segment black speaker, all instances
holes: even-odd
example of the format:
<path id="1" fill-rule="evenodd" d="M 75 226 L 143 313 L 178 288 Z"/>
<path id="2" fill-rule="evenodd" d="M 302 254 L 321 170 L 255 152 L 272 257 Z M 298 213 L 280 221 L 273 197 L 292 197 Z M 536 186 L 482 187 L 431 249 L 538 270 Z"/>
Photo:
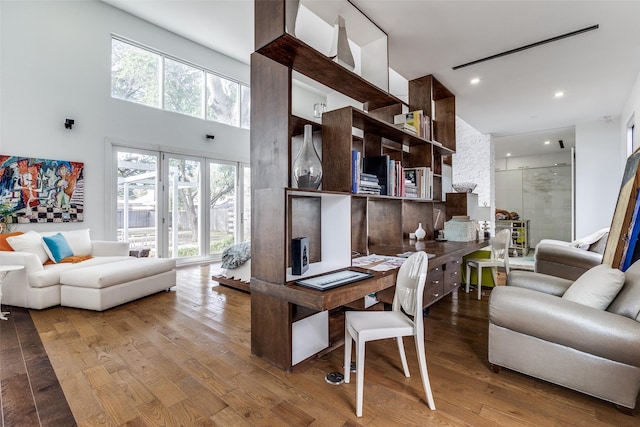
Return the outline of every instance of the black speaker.
<path id="1" fill-rule="evenodd" d="M 308 270 L 309 266 L 309 246 L 307 237 L 299 237 L 292 239 L 291 249 L 292 261 L 291 259 L 292 271 L 292 275 L 301 275 Z"/>

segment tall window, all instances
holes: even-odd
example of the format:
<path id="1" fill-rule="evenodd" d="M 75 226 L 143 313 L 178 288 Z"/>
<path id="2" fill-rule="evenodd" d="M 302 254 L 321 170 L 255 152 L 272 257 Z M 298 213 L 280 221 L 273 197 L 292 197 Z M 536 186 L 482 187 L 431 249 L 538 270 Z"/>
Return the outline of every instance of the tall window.
<path id="1" fill-rule="evenodd" d="M 113 39 L 112 44 L 112 96 L 117 98 L 155 107 L 160 108 L 161 78 L 162 58 L 158 55 L 129 44 Z"/>
<path id="2" fill-rule="evenodd" d="M 202 113 L 204 101 L 203 85 L 204 81 L 204 72 L 186 64 L 165 57 L 164 78 L 164 106 L 166 110 L 172 111 L 198 117 L 202 117 Z"/>
<path id="3" fill-rule="evenodd" d="M 213 72 L 162 53 L 150 50 L 114 37 L 112 37 L 112 97 L 166 110 L 214 121 L 238 127 L 249 128 L 250 120 L 249 110 L 250 106 L 250 91 L 248 86 L 220 76 Z"/>
<path id="4" fill-rule="evenodd" d="M 213 74 L 207 74 L 207 119 L 239 127 L 240 113 L 239 85 L 236 83 Z"/>

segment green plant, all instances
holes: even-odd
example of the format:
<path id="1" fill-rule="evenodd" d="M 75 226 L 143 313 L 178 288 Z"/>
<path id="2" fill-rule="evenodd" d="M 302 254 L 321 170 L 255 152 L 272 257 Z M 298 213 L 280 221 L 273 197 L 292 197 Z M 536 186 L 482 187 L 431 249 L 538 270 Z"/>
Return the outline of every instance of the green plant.
<path id="1" fill-rule="evenodd" d="M 11 231 L 13 227 L 13 210 L 8 203 L 5 202 L 0 205 L 0 233 L 7 233 Z"/>

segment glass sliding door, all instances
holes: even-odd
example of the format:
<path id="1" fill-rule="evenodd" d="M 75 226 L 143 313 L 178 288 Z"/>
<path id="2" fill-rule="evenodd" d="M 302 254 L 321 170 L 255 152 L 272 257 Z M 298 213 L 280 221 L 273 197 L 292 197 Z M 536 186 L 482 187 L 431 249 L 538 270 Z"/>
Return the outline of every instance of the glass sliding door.
<path id="1" fill-rule="evenodd" d="M 251 212 L 250 165 L 195 156 L 113 145 L 113 163 L 117 162 L 113 191 L 117 202 L 116 218 L 113 222 L 119 241 L 129 241 L 131 250 L 144 256 L 177 258 L 179 263 L 219 260 L 223 250 L 237 243 L 250 240 Z"/>
<path id="2" fill-rule="evenodd" d="M 225 163 L 213 160 L 209 160 L 209 237 L 210 241 L 209 248 L 209 255 L 216 255 L 221 254 L 223 250 L 233 245 L 236 241 L 237 221 L 237 173 L 238 169 L 236 163 Z"/>
<path id="3" fill-rule="evenodd" d="M 158 153 L 126 148 L 116 148 L 117 168 L 117 241 L 128 241 L 132 250 L 149 252 L 149 256 L 155 257 L 158 253 L 158 172 L 159 160 Z"/>
<path id="4" fill-rule="evenodd" d="M 202 160 L 194 158 L 164 154 L 167 176 L 165 189 L 167 200 L 167 208 L 165 220 L 167 237 L 167 256 L 173 258 L 180 258 L 193 257 L 202 255 L 202 206 L 201 202 L 202 188 Z"/>
<path id="5" fill-rule="evenodd" d="M 237 239 L 242 242 L 251 240 L 251 170 L 249 165 L 243 164 L 241 167 L 241 186 L 240 184 L 241 192 L 241 197 L 238 198 L 242 200 L 241 221 L 241 233 Z"/>

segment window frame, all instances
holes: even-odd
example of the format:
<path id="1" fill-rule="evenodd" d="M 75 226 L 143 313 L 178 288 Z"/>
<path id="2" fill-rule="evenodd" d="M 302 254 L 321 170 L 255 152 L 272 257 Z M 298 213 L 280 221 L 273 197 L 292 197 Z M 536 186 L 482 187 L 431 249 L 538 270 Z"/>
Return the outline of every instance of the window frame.
<path id="1" fill-rule="evenodd" d="M 114 40 L 159 56 L 160 62 L 160 67 L 159 74 L 160 78 L 159 87 L 160 108 L 161 110 L 201 119 L 207 121 L 223 124 L 243 129 L 250 129 L 250 120 L 247 127 L 242 125 L 242 87 L 248 88 L 247 93 L 250 98 L 250 85 L 237 79 L 231 78 L 220 73 L 166 53 L 116 34 L 111 34 L 111 40 L 112 46 Z M 165 83 L 166 60 L 174 61 L 195 69 L 203 73 L 203 81 L 201 86 L 202 98 L 201 115 L 197 116 L 177 111 L 167 109 L 165 103 Z M 233 83 L 237 85 L 238 89 L 237 125 L 214 120 L 207 117 L 208 100 L 207 87 L 207 78 L 208 74 Z M 153 106 L 127 99 L 114 97 L 113 92 L 112 82 L 110 92 L 111 98 L 120 100 L 154 108 L 158 108 L 157 106 Z M 113 47 L 111 47 L 111 65 L 110 78 L 113 83 Z"/>

